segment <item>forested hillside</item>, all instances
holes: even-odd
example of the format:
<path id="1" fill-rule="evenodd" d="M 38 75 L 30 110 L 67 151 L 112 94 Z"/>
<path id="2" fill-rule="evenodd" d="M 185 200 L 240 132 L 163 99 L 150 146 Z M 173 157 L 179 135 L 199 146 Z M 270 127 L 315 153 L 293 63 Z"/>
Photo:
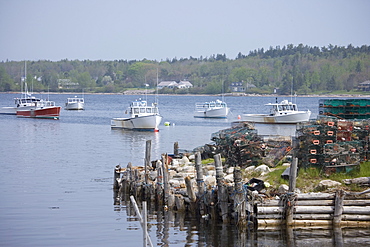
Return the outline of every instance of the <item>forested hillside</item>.
<path id="1" fill-rule="evenodd" d="M 20 85 L 25 73 L 25 64 L 27 64 L 27 78 L 28 86 L 32 85 L 34 92 L 44 91 L 65 92 L 73 91 L 117 93 L 134 88 L 145 88 L 145 84 L 149 84 L 150 88 L 155 88 L 157 81 L 157 68 L 159 81 L 172 81 L 189 80 L 195 87 L 190 89 L 163 89 L 161 93 L 205 93 L 212 94 L 224 92 L 228 92 L 230 83 L 244 81 L 255 85 L 257 87 L 247 89 L 247 93 L 272 93 L 275 88 L 279 88 L 279 94 L 290 94 L 293 86 L 293 91 L 298 94 L 304 94 L 340 91 L 355 91 L 358 84 L 370 79 L 370 46 L 366 45 L 355 47 L 351 45 L 344 47 L 330 45 L 326 47 L 309 47 L 301 44 L 297 46 L 289 45 L 282 47 L 271 47 L 267 50 L 261 49 L 250 52 L 246 55 L 239 53 L 236 58 L 231 59 L 222 54 L 213 55 L 209 57 L 172 59 L 164 61 L 152 61 L 148 60 L 134 61 L 121 60 L 109 61 L 74 60 L 48 61 L 4 61 L 0 63 L 0 91 L 4 92 L 22 90 Z M 79 84 L 70 88 L 66 87 L 60 88 L 60 81 L 67 81 Z"/>

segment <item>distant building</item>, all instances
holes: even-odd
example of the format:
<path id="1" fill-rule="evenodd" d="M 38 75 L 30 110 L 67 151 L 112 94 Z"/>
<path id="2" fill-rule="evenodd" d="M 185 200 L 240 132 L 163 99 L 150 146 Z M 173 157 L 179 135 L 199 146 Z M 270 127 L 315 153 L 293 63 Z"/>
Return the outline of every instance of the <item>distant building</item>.
<path id="1" fill-rule="evenodd" d="M 77 89 L 79 87 L 79 83 L 73 82 L 72 83 L 71 79 L 58 79 L 58 88 L 61 89 Z"/>
<path id="2" fill-rule="evenodd" d="M 169 88 L 173 88 L 177 87 L 178 83 L 175 81 L 163 81 L 159 83 L 157 87 L 159 89 L 166 88 L 164 87 Z"/>
<path id="3" fill-rule="evenodd" d="M 361 83 L 358 85 L 358 89 L 364 91 L 370 91 L 370 81 L 368 80 L 369 81 L 365 81 Z"/>
<path id="4" fill-rule="evenodd" d="M 191 83 L 188 81 L 180 81 L 177 86 L 179 89 L 190 88 L 194 87 L 193 86 L 192 83 Z"/>
<path id="5" fill-rule="evenodd" d="M 181 81 L 178 83 L 175 81 L 163 81 L 159 83 L 157 87 L 159 88 L 157 89 L 168 88 L 172 88 L 170 89 L 177 88 L 182 89 L 186 88 L 190 88 L 194 86 L 188 81 Z"/>
<path id="6" fill-rule="evenodd" d="M 243 82 L 232 82 L 229 87 L 230 91 L 233 92 L 244 92 L 249 89 L 251 88 L 255 88 L 256 86 L 254 84 L 247 82 L 241 81 Z"/>

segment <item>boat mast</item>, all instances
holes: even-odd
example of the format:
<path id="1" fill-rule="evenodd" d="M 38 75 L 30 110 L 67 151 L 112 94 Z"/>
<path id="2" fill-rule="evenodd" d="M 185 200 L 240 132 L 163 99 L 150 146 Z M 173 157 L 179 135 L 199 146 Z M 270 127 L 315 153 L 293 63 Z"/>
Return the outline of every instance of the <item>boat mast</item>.
<path id="1" fill-rule="evenodd" d="M 157 78 L 156 84 L 157 82 L 156 89 L 155 104 L 158 105 L 158 80 L 159 82 L 158 73 L 158 67 L 157 70 L 157 76 L 156 80 Z"/>

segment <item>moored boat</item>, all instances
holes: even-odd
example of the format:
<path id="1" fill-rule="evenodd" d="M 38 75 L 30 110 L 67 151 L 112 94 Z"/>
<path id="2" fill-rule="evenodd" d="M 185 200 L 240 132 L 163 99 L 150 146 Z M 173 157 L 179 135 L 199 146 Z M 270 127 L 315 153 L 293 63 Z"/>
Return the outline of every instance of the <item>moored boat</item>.
<path id="1" fill-rule="evenodd" d="M 65 110 L 83 110 L 84 108 L 84 98 L 80 98 L 76 96 L 73 98 L 67 98 L 67 100 L 65 104 Z"/>
<path id="2" fill-rule="evenodd" d="M 39 100 L 39 101 L 34 102 L 33 106 L 25 107 L 21 107 L 17 109 L 16 113 L 17 117 L 41 118 L 58 119 L 59 119 L 61 107 L 60 106 L 56 106 L 54 101 L 43 100 Z"/>
<path id="3" fill-rule="evenodd" d="M 155 132 L 159 131 L 158 127 L 162 119 L 159 113 L 157 103 L 153 103 L 150 105 L 148 105 L 147 101 L 139 99 L 140 100 L 133 101 L 130 105 L 128 109 L 128 113 L 129 117 L 123 118 L 113 118 L 111 121 L 111 128 L 118 128 L 134 130 L 138 130 L 155 131 Z"/>
<path id="4" fill-rule="evenodd" d="M 214 101 L 201 103 L 196 103 L 195 107 L 194 116 L 194 117 L 201 118 L 227 118 L 227 116 L 229 112 L 229 108 L 226 103 L 226 102 L 219 100 Z"/>
<path id="5" fill-rule="evenodd" d="M 26 72 L 25 73 L 25 75 L 22 79 L 21 85 L 23 86 L 23 81 L 24 83 L 24 87 L 22 91 L 21 96 L 20 98 L 14 98 L 14 106 L 5 107 L 1 107 L 0 110 L 0 114 L 12 115 L 16 115 L 17 114 L 17 110 L 22 109 L 29 109 L 33 107 L 34 107 L 37 102 L 41 101 L 42 100 L 33 96 L 32 97 L 32 93 L 29 93 L 27 83 Z M 25 70 L 26 71 L 26 62 L 25 64 Z"/>
<path id="6" fill-rule="evenodd" d="M 271 106 L 270 114 L 243 114 L 241 118 L 242 121 L 246 121 L 250 122 L 261 123 L 292 124 L 308 121 L 311 115 L 311 111 L 309 110 L 303 111 L 299 111 L 297 105 L 287 100 L 284 100 L 279 103 L 276 100 L 276 103 L 269 103 L 264 105 Z"/>

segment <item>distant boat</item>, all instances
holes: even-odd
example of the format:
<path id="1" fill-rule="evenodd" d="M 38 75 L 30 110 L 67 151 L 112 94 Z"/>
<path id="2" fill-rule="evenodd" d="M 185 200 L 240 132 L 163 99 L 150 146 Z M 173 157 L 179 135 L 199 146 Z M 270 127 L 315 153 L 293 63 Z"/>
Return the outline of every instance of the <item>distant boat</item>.
<path id="1" fill-rule="evenodd" d="M 207 102 L 201 103 L 196 103 L 195 107 L 194 116 L 194 117 L 199 118 L 227 118 L 227 116 L 229 112 L 229 108 L 225 102 L 217 99 L 216 101 Z"/>
<path id="2" fill-rule="evenodd" d="M 133 101 L 130 105 L 128 109 L 128 113 L 129 117 L 125 118 L 113 118 L 111 121 L 111 128 L 120 128 L 134 130 L 142 130 L 153 131 L 158 132 L 159 131 L 158 127 L 162 119 L 159 113 L 157 103 L 153 103 L 150 105 L 148 105 L 147 101 L 139 99 L 140 100 Z"/>
<path id="3" fill-rule="evenodd" d="M 76 96 L 73 98 L 67 98 L 67 100 L 65 104 L 65 110 L 83 110 L 84 108 L 84 98 L 82 97 L 80 98 Z"/>
<path id="4" fill-rule="evenodd" d="M 299 111 L 297 105 L 287 100 L 284 100 L 279 103 L 269 103 L 264 105 L 271 106 L 270 114 L 243 114 L 241 118 L 242 121 L 245 121 L 259 123 L 267 123 L 286 124 L 284 123 L 290 124 L 308 121 L 311 115 L 311 110 L 303 111 Z"/>
<path id="5" fill-rule="evenodd" d="M 14 98 L 14 106 L 5 107 L 1 107 L 0 110 L 0 114 L 12 115 L 16 115 L 17 114 L 17 110 L 22 109 L 27 109 L 31 108 L 35 106 L 37 102 L 41 101 L 42 100 L 33 96 L 32 97 L 32 93 L 29 93 L 27 84 L 26 71 L 26 61 L 25 64 L 25 76 L 22 80 L 24 79 L 24 87 L 21 91 L 21 97 L 19 98 Z M 23 82 L 21 84 L 23 87 Z"/>
<path id="6" fill-rule="evenodd" d="M 11 115 L 16 115 L 18 109 L 25 109 L 33 107 L 36 103 L 37 101 L 38 103 L 41 99 L 34 97 L 31 94 L 27 93 L 22 93 L 22 94 L 21 98 L 15 98 L 14 101 L 14 106 L 8 107 L 1 107 L 0 110 L 0 114 Z"/>
<path id="7" fill-rule="evenodd" d="M 29 107 L 19 107 L 16 112 L 17 117 L 41 118 L 57 119 L 59 119 L 60 112 L 61 108 L 60 106 L 55 106 L 55 102 L 54 101 L 44 100 L 40 100 L 35 102 L 34 101 L 34 105 Z"/>

